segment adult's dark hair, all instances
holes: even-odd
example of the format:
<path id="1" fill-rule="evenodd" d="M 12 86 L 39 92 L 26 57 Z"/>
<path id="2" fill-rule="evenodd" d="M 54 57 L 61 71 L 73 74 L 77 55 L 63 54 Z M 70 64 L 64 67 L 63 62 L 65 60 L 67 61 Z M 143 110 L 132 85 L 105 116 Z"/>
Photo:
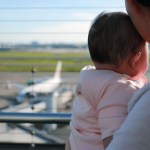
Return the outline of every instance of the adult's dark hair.
<path id="1" fill-rule="evenodd" d="M 137 2 L 144 6 L 149 7 L 150 7 L 150 0 L 137 0 Z"/>
<path id="2" fill-rule="evenodd" d="M 88 40 L 88 46 L 91 57 L 91 59 L 95 62 L 103 64 L 119 65 L 121 64 L 123 59 L 124 59 L 131 54 L 131 55 L 135 53 L 138 49 L 144 42 L 143 38 L 140 36 L 134 27 L 131 21 L 129 16 L 125 13 L 121 12 L 114 12 L 108 13 L 102 12 L 97 16 L 92 25 L 89 31 Z"/>

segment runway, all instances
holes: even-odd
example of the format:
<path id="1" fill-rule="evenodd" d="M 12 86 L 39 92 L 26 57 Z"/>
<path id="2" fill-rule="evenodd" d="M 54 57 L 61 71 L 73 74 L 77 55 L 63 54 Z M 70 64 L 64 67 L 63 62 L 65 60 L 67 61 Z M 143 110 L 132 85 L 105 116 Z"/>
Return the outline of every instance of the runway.
<path id="1" fill-rule="evenodd" d="M 5 108 L 12 105 L 16 102 L 16 97 L 17 93 L 21 90 L 16 87 L 11 87 L 11 84 L 14 83 L 18 83 L 24 85 L 26 85 L 29 80 L 33 80 L 33 74 L 29 72 L 0 72 L 0 109 Z M 70 85 L 73 89 L 78 79 L 79 75 L 79 73 L 78 72 L 74 73 L 70 72 L 62 72 L 63 85 L 64 87 Z M 53 73 L 48 72 L 44 72 L 42 73 L 36 73 L 34 76 L 34 78 L 45 78 L 52 77 L 53 75 Z"/>
<path id="2" fill-rule="evenodd" d="M 64 126 L 57 125 L 58 128 L 54 130 L 54 127 L 53 129 L 51 128 L 56 126 L 52 125 L 54 126 L 48 125 L 40 125 L 22 124 L 18 126 L 19 125 L 3 124 L 1 122 L 0 126 L 1 128 L 0 135 L 4 138 L 0 138 L 0 143 L 3 142 L 7 142 L 28 143 L 32 143 L 30 142 L 37 143 L 49 143 L 53 141 L 60 141 L 63 143 L 65 143 L 69 135 L 70 130 L 68 126 Z M 50 97 L 49 96 L 45 97 L 41 97 L 44 101 L 37 106 L 37 104 L 34 105 L 30 105 L 28 102 L 23 104 L 17 105 L 16 104 L 16 95 L 19 91 L 19 89 L 14 87 L 11 87 L 11 83 L 17 83 L 26 84 L 29 79 L 30 81 L 33 77 L 32 73 L 24 72 L 25 73 L 11 72 L 1 72 L 0 75 L 0 107 L 1 111 L 5 111 L 6 112 L 10 110 L 12 110 L 12 112 L 18 111 L 19 112 L 27 112 L 27 111 L 31 112 L 35 112 L 36 107 L 38 107 L 37 110 L 38 112 L 38 109 L 42 110 L 42 108 L 45 112 L 47 106 L 46 103 L 44 104 L 46 97 L 49 101 Z M 79 73 L 71 73 L 67 72 L 63 73 L 62 74 L 62 78 L 65 84 L 61 85 L 61 87 L 62 88 L 69 85 L 70 87 L 74 88 L 75 85 L 78 79 L 78 77 Z M 47 73 L 38 73 L 34 74 L 35 78 L 52 77 L 54 73 L 49 73 L 45 72 Z M 62 107 L 61 102 L 60 104 L 61 108 L 60 106 L 59 112 L 71 112 L 71 108 L 67 107 L 66 108 Z M 32 135 L 31 133 L 36 131 L 37 135 Z M 57 99 L 60 103 L 59 99 L 62 99 L 62 97 L 58 97 Z M 32 106 L 34 107 L 34 111 L 32 107 Z M 14 138 L 9 138 L 13 136 Z"/>

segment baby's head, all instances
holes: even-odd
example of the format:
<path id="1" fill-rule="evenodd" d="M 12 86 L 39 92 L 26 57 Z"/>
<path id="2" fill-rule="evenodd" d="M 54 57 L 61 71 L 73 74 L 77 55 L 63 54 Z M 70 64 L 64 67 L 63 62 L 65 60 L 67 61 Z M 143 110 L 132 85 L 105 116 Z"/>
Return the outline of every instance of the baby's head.
<path id="1" fill-rule="evenodd" d="M 139 74 L 139 73 L 143 73 L 147 70 L 148 64 L 147 44 L 144 40 L 138 33 L 134 27 L 131 21 L 129 16 L 125 13 L 121 12 L 116 12 L 106 13 L 104 12 L 97 16 L 92 25 L 89 31 L 88 40 L 88 45 L 91 57 L 92 60 L 96 67 L 97 68 L 102 65 L 113 66 L 109 68 L 114 68 L 114 71 L 130 75 L 131 76 L 135 76 Z"/>

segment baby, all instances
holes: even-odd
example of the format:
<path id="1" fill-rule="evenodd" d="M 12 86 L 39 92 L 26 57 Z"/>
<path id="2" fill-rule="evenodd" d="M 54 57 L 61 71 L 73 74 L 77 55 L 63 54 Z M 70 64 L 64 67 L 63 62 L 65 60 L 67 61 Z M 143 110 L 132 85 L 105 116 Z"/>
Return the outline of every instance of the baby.
<path id="1" fill-rule="evenodd" d="M 73 111 L 71 120 L 70 124 L 71 132 L 68 143 L 67 144 L 71 146 L 65 149 L 78 150 L 104 150 L 111 140 L 114 132 L 119 129 L 119 128 L 125 119 L 127 115 L 127 106 L 130 99 L 137 90 L 145 85 L 146 81 L 144 74 L 147 70 L 148 66 L 148 45 L 138 33 L 134 27 L 131 21 L 129 16 L 125 13 L 121 12 L 116 12 L 106 13 L 104 12 L 97 16 L 92 25 L 89 31 L 88 40 L 88 45 L 91 58 L 93 62 L 94 66 L 87 66 L 82 69 L 80 74 L 79 81 L 76 88 L 76 97 L 73 104 Z"/>

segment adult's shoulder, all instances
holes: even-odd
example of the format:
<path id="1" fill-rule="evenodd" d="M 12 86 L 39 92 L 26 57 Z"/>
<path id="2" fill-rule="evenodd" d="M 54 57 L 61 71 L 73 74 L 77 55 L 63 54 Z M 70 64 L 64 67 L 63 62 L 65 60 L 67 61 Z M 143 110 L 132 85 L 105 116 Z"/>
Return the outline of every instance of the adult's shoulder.
<path id="1" fill-rule="evenodd" d="M 142 88 L 137 91 L 136 92 L 131 99 L 128 106 L 128 111 L 130 112 L 133 108 L 134 107 L 139 103 L 141 103 L 139 105 L 143 103 L 146 104 L 150 104 L 150 97 L 149 99 L 150 95 L 150 83 L 149 83 Z"/>
<path id="2" fill-rule="evenodd" d="M 150 149 L 150 141 L 149 143 L 150 135 L 150 118 L 149 120 L 150 112 L 149 108 L 150 104 L 150 84 L 148 84 L 145 86 L 136 93 L 131 100 L 132 100 L 129 105 L 129 113 L 127 117 L 124 122 L 119 129 L 119 130 L 114 133 L 112 142 L 109 145 L 106 149 L 107 150 L 127 150 L 125 149 L 132 150 L 146 150 Z"/>

